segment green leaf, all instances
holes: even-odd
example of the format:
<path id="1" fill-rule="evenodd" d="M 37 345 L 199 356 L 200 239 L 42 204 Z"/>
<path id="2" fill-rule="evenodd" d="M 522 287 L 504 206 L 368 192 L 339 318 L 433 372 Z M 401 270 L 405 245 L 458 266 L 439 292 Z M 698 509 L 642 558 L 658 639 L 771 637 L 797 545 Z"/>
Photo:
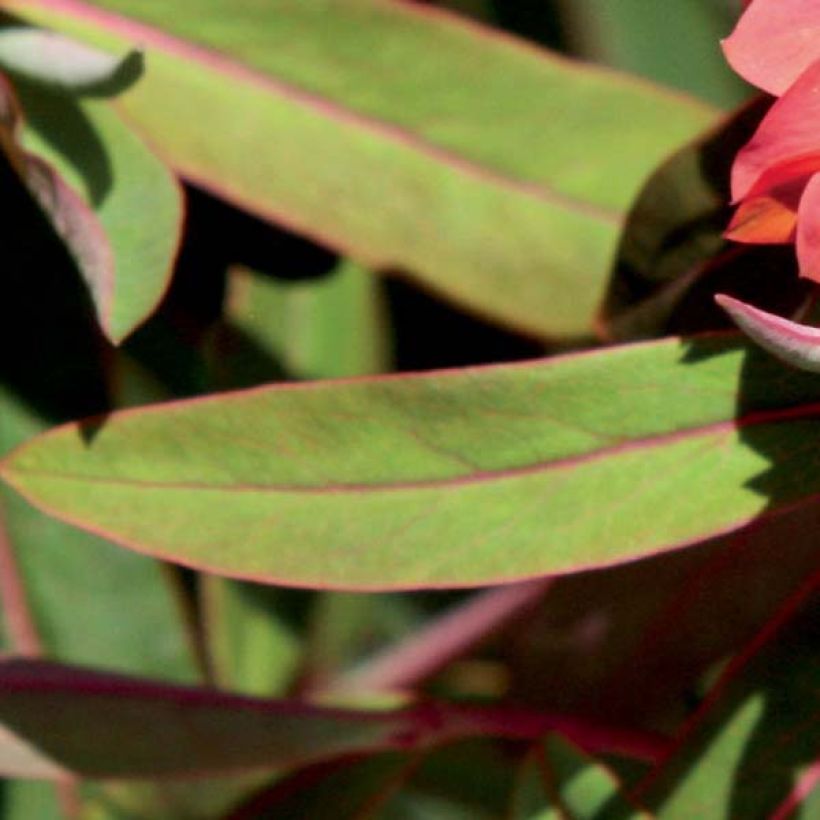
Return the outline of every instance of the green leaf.
<path id="1" fill-rule="evenodd" d="M 21 139 L 26 149 L 55 169 L 73 195 L 92 210 L 104 235 L 96 242 L 93 260 L 81 249 L 73 255 L 90 283 L 103 329 L 115 344 L 123 340 L 155 310 L 169 283 L 181 229 L 182 209 L 180 190 L 171 174 L 105 101 L 80 100 L 30 84 L 18 83 L 18 92 L 25 112 L 26 128 Z"/>
<path id="2" fill-rule="evenodd" d="M 204 576 L 200 581 L 202 593 L 202 616 L 216 683 L 226 689 L 251 695 L 268 696 L 283 694 L 293 680 L 301 654 L 298 638 L 276 610 L 277 591 L 267 587 L 261 588 L 212 576 Z"/>
<path id="3" fill-rule="evenodd" d="M 312 281 L 285 281 L 241 268 L 229 271 L 224 322 L 211 336 L 212 375 L 219 389 L 273 380 L 282 376 L 282 369 L 293 378 L 323 378 L 374 373 L 387 369 L 388 355 L 386 307 L 379 282 L 357 265 L 343 260 L 327 275 Z M 281 615 L 280 593 L 207 575 L 202 581 L 205 631 L 218 683 L 248 694 L 281 694 L 291 682 L 301 653 L 293 630 Z M 322 633 L 317 646 L 307 645 L 309 676 L 330 669 L 354 634 L 373 632 L 374 596 L 362 596 L 354 601 L 328 593 L 320 607 L 327 617 L 318 618 L 313 633 Z M 386 620 L 378 620 L 380 629 Z"/>
<path id="4" fill-rule="evenodd" d="M 742 346 L 734 336 L 681 341 L 672 340 L 529 363 L 418 375 L 262 388 L 118 413 L 94 423 L 95 437 L 89 442 L 84 422 L 64 426 L 17 450 L 0 465 L 3 480 L 51 514 L 137 550 L 222 574 L 300 586 L 377 589 L 480 585 L 613 564 L 684 546 L 811 500 L 820 480 L 803 451 L 815 428 L 813 403 L 820 399 L 820 380 L 785 370 L 774 359 Z"/>
<path id="5" fill-rule="evenodd" d="M 30 820 L 35 817 L 39 820 L 59 820 L 64 816 L 60 809 L 54 785 L 46 783 L 18 780 L 16 781 L 4 781 L 0 787 L 0 807 L 4 820 Z"/>
<path id="6" fill-rule="evenodd" d="M 386 305 L 379 282 L 354 263 L 343 261 L 324 277 L 309 281 L 285 281 L 241 268 L 231 270 L 228 277 L 224 322 L 212 333 L 210 350 L 214 383 L 219 390 L 281 380 L 285 374 L 291 378 L 312 379 L 375 374 L 389 369 L 390 351 Z"/>
<path id="7" fill-rule="evenodd" d="M 265 773 L 291 766 L 355 754 L 391 750 L 422 751 L 456 740 L 489 737 L 531 741 L 559 728 L 572 737 L 581 737 L 595 749 L 656 759 L 661 747 L 656 737 L 628 730 L 610 731 L 569 717 L 431 701 L 399 709 L 364 711 L 322 707 L 304 702 L 249 698 L 205 688 L 182 687 L 41 661 L 7 658 L 0 660 L 0 722 L 5 730 L 0 738 L 0 773 L 49 780 L 70 773 L 88 778 L 146 778 Z"/>
<path id="8" fill-rule="evenodd" d="M 123 56 L 114 56 L 89 47 L 59 34 L 28 26 L 8 26 L 0 29 L 0 67 L 16 76 L 21 76 L 29 80 L 76 94 L 95 96 L 110 96 L 123 92 L 140 78 L 143 70 L 143 58 L 139 51 L 131 51 Z"/>
<path id="9" fill-rule="evenodd" d="M 338 248 L 375 270 L 398 271 L 480 313 L 537 335 L 586 334 L 612 259 L 625 210 L 647 174 L 661 158 L 713 118 L 703 106 L 619 76 L 568 62 L 440 12 L 376 0 L 295 4 L 281 0 L 265 4 L 209 0 L 187 10 L 176 4 L 108 0 L 99 8 L 56 0 L 28 0 L 9 4 L 11 10 L 107 48 L 122 49 L 135 39 L 147 48 L 148 73 L 120 102 L 127 115 L 181 173 L 243 206 Z M 202 111 L 209 111 L 207 129 L 202 127 Z"/>
<path id="10" fill-rule="evenodd" d="M 144 777 L 214 775 L 266 770 L 311 759 L 401 744 L 401 733 L 416 725 L 414 713 L 358 713 L 220 694 L 214 690 L 174 687 L 44 662 L 7 660 L 0 662 L 0 720 L 7 731 L 0 744 L 0 771 L 30 777 L 54 777 L 65 771 L 87 777 Z"/>
<path id="11" fill-rule="evenodd" d="M 64 525 L 41 513 L 3 487 L 2 501 L 9 533 L 25 585 L 25 592 L 47 654 L 60 660 L 100 665 L 116 670 L 153 675 L 173 680 L 192 681 L 197 677 L 170 581 L 157 562 L 126 554 L 100 538 Z M 0 412 L 4 421 L 0 429 L 0 451 L 4 452 L 44 428 L 44 422 L 12 394 L 0 389 Z"/>

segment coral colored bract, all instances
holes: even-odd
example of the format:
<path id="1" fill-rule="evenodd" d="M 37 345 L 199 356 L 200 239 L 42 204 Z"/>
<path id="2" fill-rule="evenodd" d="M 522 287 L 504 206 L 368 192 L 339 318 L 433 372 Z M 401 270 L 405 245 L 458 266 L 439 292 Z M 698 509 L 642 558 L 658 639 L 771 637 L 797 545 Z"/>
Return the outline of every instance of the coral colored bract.
<path id="1" fill-rule="evenodd" d="M 751 243 L 795 243 L 801 275 L 820 282 L 820 119 L 820 0 L 757 0 L 748 5 L 732 34 L 723 43 L 725 54 L 732 67 L 751 84 L 779 97 L 749 142 L 737 155 L 732 171 L 732 198 L 739 206 L 725 235 L 736 241 Z"/>

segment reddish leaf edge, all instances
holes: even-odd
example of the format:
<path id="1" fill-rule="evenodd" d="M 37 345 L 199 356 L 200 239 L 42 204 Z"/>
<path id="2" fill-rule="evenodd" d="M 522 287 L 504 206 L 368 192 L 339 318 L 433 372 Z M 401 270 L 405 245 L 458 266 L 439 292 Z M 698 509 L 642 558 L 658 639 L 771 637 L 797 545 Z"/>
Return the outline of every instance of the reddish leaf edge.
<path id="1" fill-rule="evenodd" d="M 820 328 L 800 324 L 769 313 L 725 294 L 716 294 L 715 300 L 719 306 L 725 310 L 740 329 L 757 344 L 782 361 L 798 369 L 820 374 Z"/>
<path id="2" fill-rule="evenodd" d="M 599 221 L 617 226 L 621 224 L 623 215 L 618 211 L 589 203 L 558 191 L 544 182 L 534 183 L 463 157 L 450 150 L 420 138 L 411 131 L 365 114 L 360 114 L 333 101 L 268 75 L 209 48 L 167 33 L 149 24 L 93 6 L 80 0 L 36 0 L 35 5 L 88 23 L 140 44 L 143 48 L 155 48 L 169 54 L 203 65 L 216 72 L 302 104 L 332 119 L 338 119 L 404 145 L 410 146 L 462 172 L 554 205 L 570 208 Z M 644 88 L 648 91 L 686 103 L 693 111 L 717 114 L 710 107 L 691 96 L 624 74 L 560 56 L 515 37 L 445 10 L 420 9 L 411 3 L 382 0 L 385 8 L 408 18 L 435 20 L 439 24 L 463 29 L 488 42 L 502 43 L 536 59 L 589 75 L 616 77 L 625 86 Z M 283 215 L 271 214 L 275 218 L 282 219 Z"/>
<path id="3" fill-rule="evenodd" d="M 170 563 L 232 579 L 292 588 L 349 592 L 381 592 L 470 589 L 491 586 L 499 587 L 552 577 L 559 577 L 624 565 L 698 546 L 713 538 L 746 531 L 764 525 L 768 521 L 797 510 L 820 499 L 820 493 L 811 494 L 773 509 L 768 508 L 751 517 L 745 516 L 720 527 L 709 529 L 663 547 L 637 548 L 633 554 L 607 560 L 583 562 L 542 572 L 494 576 L 466 581 L 458 580 L 370 583 L 328 582 L 324 580 L 295 580 L 289 577 L 237 571 L 207 562 L 185 559 L 125 537 L 43 503 L 32 493 L 18 486 L 10 465 L 22 451 L 69 429 L 94 428 L 111 420 L 137 414 L 161 413 L 169 409 L 211 402 L 223 402 L 257 393 L 273 391 L 307 391 L 345 384 L 419 380 L 449 374 L 476 374 L 501 369 L 523 369 L 539 362 L 554 364 L 582 357 L 616 355 L 625 349 L 661 345 L 676 341 L 682 345 L 695 340 L 732 341 L 740 338 L 738 333 L 721 331 L 701 334 L 696 337 L 672 337 L 662 340 L 647 340 L 601 349 L 584 350 L 557 356 L 520 362 L 448 368 L 434 371 L 383 374 L 375 376 L 358 376 L 309 382 L 260 385 L 239 390 L 175 400 L 121 410 L 59 425 L 19 445 L 0 460 L 0 479 L 33 506 L 48 515 L 129 550 Z M 760 424 L 801 420 L 820 416 L 820 401 L 781 409 L 753 411 L 743 417 L 702 425 L 696 430 L 729 431 Z M 681 430 L 616 445 L 603 452 L 586 453 L 550 462 L 553 466 L 558 464 L 569 465 L 607 457 L 615 450 L 626 451 L 648 447 L 661 441 L 675 441 L 687 436 L 690 430 Z M 496 471 L 493 476 L 516 474 L 542 469 L 543 465 L 529 465 L 521 469 Z M 464 477 L 437 483 L 450 484 L 462 482 Z M 412 481 L 395 485 L 403 489 L 414 485 Z M 346 484 L 346 490 L 367 489 Z M 313 488 L 305 492 L 321 493 L 326 490 Z M 430 486 L 431 482 L 423 482 L 418 486 Z"/>
<path id="4" fill-rule="evenodd" d="M 651 763 L 660 760 L 667 753 L 671 743 L 669 738 L 652 732 L 594 722 L 577 716 L 540 712 L 505 706 L 481 706 L 434 701 L 421 701 L 399 709 L 371 711 L 332 707 L 294 700 L 267 700 L 204 688 L 177 685 L 44 660 L 7 657 L 0 659 L 0 701 L 7 695 L 21 694 L 30 696 L 57 694 L 74 697 L 77 702 L 112 696 L 124 701 L 172 704 L 180 710 L 182 721 L 186 709 L 222 709 L 227 713 L 236 710 L 264 715 L 383 725 L 386 730 L 384 739 L 340 752 L 318 753 L 286 761 L 278 760 L 216 771 L 194 770 L 158 774 L 161 779 L 183 779 L 204 777 L 283 765 L 293 766 L 362 753 L 395 750 L 425 750 L 439 745 L 470 738 L 487 737 L 517 741 L 533 741 L 555 731 L 562 734 L 591 754 L 611 754 Z M 103 770 L 72 772 L 81 776 L 124 778 L 121 770 L 109 775 Z M 53 761 L 71 771 L 70 761 Z M 25 738 L 28 743 L 37 746 L 37 738 Z M 112 711 L 107 719 L 116 722 L 116 714 Z M 138 778 L 155 776 L 141 772 Z"/>

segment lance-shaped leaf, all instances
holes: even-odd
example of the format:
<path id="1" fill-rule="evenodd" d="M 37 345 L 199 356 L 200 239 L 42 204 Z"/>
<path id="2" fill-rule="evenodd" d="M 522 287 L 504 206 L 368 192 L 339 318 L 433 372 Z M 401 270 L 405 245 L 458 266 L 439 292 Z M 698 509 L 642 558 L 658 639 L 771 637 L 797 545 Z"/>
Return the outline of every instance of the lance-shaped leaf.
<path id="1" fill-rule="evenodd" d="M 58 212 L 71 226 L 81 213 L 99 227 L 93 236 L 90 231 L 68 233 L 67 240 L 82 274 L 90 283 L 102 328 L 110 339 L 118 344 L 153 312 L 168 287 L 182 227 L 181 191 L 172 174 L 118 116 L 109 103 L 101 100 L 80 101 L 32 84 L 17 83 L 26 123 L 21 139 L 27 150 L 57 171 L 62 187 L 72 195 L 71 205 Z M 85 253 L 90 244 L 95 256 Z"/>
<path id="2" fill-rule="evenodd" d="M 110 339 L 118 343 L 153 311 L 167 288 L 181 228 L 181 195 L 173 177 L 104 101 L 78 102 L 67 96 L 21 82 L 17 87 L 25 116 L 10 85 L 4 79 L 0 85 L 2 129 L 0 144 L 6 157 L 47 217 L 69 252 L 92 297 L 100 325 Z"/>
<path id="3" fill-rule="evenodd" d="M 0 67 L 11 74 L 73 93 L 94 96 L 110 96 L 126 90 L 142 75 L 143 61 L 140 51 L 130 51 L 123 56 L 114 56 L 56 33 L 29 26 L 7 26 L 0 29 Z"/>
<path id="4" fill-rule="evenodd" d="M 358 711 L 321 707 L 301 702 L 264 700 L 226 694 L 214 690 L 174 686 L 40 661 L 5 660 L 0 663 L 0 773 L 46 778 L 68 773 L 97 778 L 215 775 L 281 768 L 304 762 L 381 749 L 414 749 L 462 738 L 489 736 L 531 740 L 557 729 L 593 748 L 655 759 L 666 744 L 653 735 L 603 727 L 560 716 L 432 702 L 390 711 Z"/>
<path id="5" fill-rule="evenodd" d="M 0 107 L 2 114 L 0 141 L 5 160 L 16 173 L 48 218 L 54 230 L 65 244 L 88 288 L 94 302 L 100 322 L 104 327 L 109 324 L 113 301 L 113 252 L 102 225 L 83 199 L 73 190 L 50 164 L 26 151 L 20 143 L 22 117 L 16 94 L 6 79 L 0 76 Z"/>
<path id="6" fill-rule="evenodd" d="M 820 372 L 820 329 L 791 321 L 759 309 L 726 295 L 720 294 L 715 297 L 718 304 L 726 310 L 741 330 L 762 347 L 783 361 L 799 369 L 814 372 Z"/>
<path id="7" fill-rule="evenodd" d="M 815 432 L 820 381 L 807 375 L 789 372 L 769 356 L 743 348 L 735 337 L 683 341 L 671 340 L 523 364 L 416 375 L 260 388 L 112 414 L 108 419 L 62 426 L 19 448 L 0 465 L 2 478 L 47 512 L 140 551 L 226 575 L 301 586 L 374 589 L 481 585 L 618 563 L 686 545 L 809 500 L 820 486 L 820 475 L 802 453 Z"/>
<path id="8" fill-rule="evenodd" d="M 257 700 L 221 694 L 211 690 L 186 689 L 48 663 L 7 660 L 0 663 L 0 721 L 5 729 L 0 742 L 0 769 L 6 774 L 29 777 L 52 777 L 68 772 L 88 777 L 148 777 L 230 773 L 256 769 L 267 769 L 312 759 L 400 744 L 402 732 L 413 728 L 415 717 L 399 713 L 368 714 Z"/>
<path id="9" fill-rule="evenodd" d="M 118 0 L 90 5 L 72 0 L 27 0 L 7 4 L 12 11 L 113 50 L 144 44 L 151 71 L 117 103 L 178 170 L 201 185 L 261 215 L 314 237 L 376 270 L 398 271 L 485 315 L 541 335 L 587 333 L 617 243 L 623 213 L 650 169 L 666 154 L 713 118 L 708 108 L 622 77 L 565 61 L 455 17 L 411 4 L 363 0 L 328 3 L 207 2 L 188 8 L 175 3 Z"/>

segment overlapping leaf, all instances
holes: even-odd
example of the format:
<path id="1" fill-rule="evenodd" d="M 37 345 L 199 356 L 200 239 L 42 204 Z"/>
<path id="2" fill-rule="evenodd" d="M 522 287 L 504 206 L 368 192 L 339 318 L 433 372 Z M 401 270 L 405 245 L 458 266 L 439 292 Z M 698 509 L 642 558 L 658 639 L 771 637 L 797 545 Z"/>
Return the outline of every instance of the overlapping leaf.
<path id="1" fill-rule="evenodd" d="M 130 778 L 210 776 L 279 769 L 305 762 L 382 749 L 420 749 L 462 738 L 493 736 L 530 741 L 556 729 L 594 749 L 654 760 L 665 745 L 662 739 L 644 733 L 616 730 L 568 717 L 443 703 L 425 703 L 396 710 L 356 711 L 321 707 L 301 702 L 254 699 L 202 689 L 174 686 L 46 662 L 6 659 L 0 662 L 0 773 L 48 779 L 71 773 L 91 778 Z"/>
<path id="2" fill-rule="evenodd" d="M 13 454 L 2 464 L 3 479 L 50 513 L 136 549 L 216 573 L 302 586 L 367 589 L 477 585 L 617 563 L 692 543 L 810 499 L 820 484 L 813 462 L 804 457 L 805 442 L 815 429 L 820 383 L 809 376 L 790 372 L 766 355 L 747 350 L 731 337 L 682 342 L 674 340 L 540 362 L 417 376 L 258 389 L 111 415 L 89 442 L 82 423 L 59 428 Z"/>
<path id="3" fill-rule="evenodd" d="M 709 121 L 712 115 L 701 106 L 617 76 L 571 64 L 441 14 L 381 1 L 300 4 L 206 3 L 191 11 L 165 3 L 110 2 L 97 5 L 140 21 L 134 22 L 86 4 L 56 0 L 10 2 L 10 9 L 119 51 L 135 40 L 146 46 L 149 72 L 120 102 L 130 118 L 182 173 L 242 205 L 348 252 L 375 269 L 398 270 L 482 313 L 537 334 L 586 333 L 612 257 L 624 210 L 655 162 Z M 202 112 L 208 111 L 208 127 L 202 127 Z"/>
<path id="4" fill-rule="evenodd" d="M 17 83 L 27 125 L 22 137 L 24 146 L 58 172 L 62 190 L 69 192 L 73 200 L 58 212 L 71 220 L 77 212 L 91 212 L 97 233 L 72 231 L 68 238 L 81 271 L 90 283 L 102 327 L 113 342 L 120 342 L 153 312 L 168 287 L 181 229 L 182 209 L 180 192 L 172 175 L 120 118 L 107 102 L 96 100 L 79 101 L 34 85 Z"/>

